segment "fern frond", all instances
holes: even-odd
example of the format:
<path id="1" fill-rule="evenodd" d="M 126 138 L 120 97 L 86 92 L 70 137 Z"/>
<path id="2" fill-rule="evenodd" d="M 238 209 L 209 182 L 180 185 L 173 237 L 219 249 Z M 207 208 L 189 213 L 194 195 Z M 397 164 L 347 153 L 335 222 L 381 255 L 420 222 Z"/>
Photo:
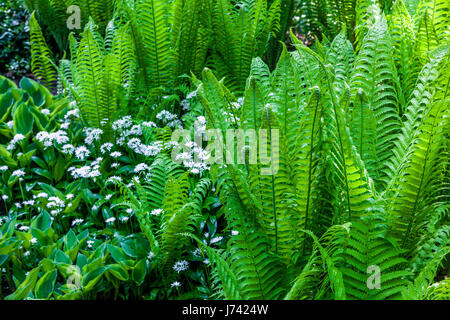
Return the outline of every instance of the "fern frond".
<path id="1" fill-rule="evenodd" d="M 35 12 L 33 12 L 29 21 L 30 32 L 31 54 L 31 64 L 32 70 L 35 75 L 43 84 L 49 88 L 51 88 L 56 80 L 56 73 L 54 68 L 52 64 L 53 55 L 49 48 L 43 35 L 40 27 L 35 17 Z"/>

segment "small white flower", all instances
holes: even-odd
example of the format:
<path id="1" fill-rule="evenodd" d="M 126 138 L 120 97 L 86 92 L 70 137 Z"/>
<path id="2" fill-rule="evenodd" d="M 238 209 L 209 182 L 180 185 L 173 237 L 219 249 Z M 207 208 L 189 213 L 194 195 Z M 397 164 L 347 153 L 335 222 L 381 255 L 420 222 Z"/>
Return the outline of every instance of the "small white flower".
<path id="1" fill-rule="evenodd" d="M 9 197 L 7 195 L 2 195 L 2 198 L 5 202 Z"/>
<path id="2" fill-rule="evenodd" d="M 85 221 L 82 219 L 75 219 L 74 221 L 73 219 L 72 226 L 74 226 L 80 224 L 81 224 Z"/>
<path id="3" fill-rule="evenodd" d="M 113 144 L 111 143 L 107 143 L 103 144 L 100 148 L 102 154 L 108 151 L 109 153 L 112 150 L 113 146 Z"/>
<path id="4" fill-rule="evenodd" d="M 142 172 L 140 171 L 150 170 L 149 166 L 144 163 L 141 163 L 139 164 L 135 167 L 134 172 L 137 173 Z"/>
<path id="5" fill-rule="evenodd" d="M 191 99 L 197 96 L 197 91 L 192 91 L 194 92 L 189 93 L 186 98 L 187 99 Z"/>
<path id="6" fill-rule="evenodd" d="M 16 134 L 11 141 L 7 148 L 7 150 L 9 150 L 10 151 L 15 149 L 17 143 L 24 140 L 25 138 L 25 136 L 21 134 Z"/>
<path id="7" fill-rule="evenodd" d="M 48 194 L 44 192 L 42 192 L 38 194 L 34 197 L 37 198 L 48 198 Z"/>
<path id="8" fill-rule="evenodd" d="M 28 231 L 30 228 L 27 226 L 21 226 L 19 229 L 19 231 Z"/>
<path id="9" fill-rule="evenodd" d="M 87 241 L 88 247 L 88 248 L 92 248 L 92 243 L 93 245 L 95 241 L 91 240 L 89 240 Z"/>
<path id="10" fill-rule="evenodd" d="M 144 122 L 143 121 L 142 126 L 149 128 L 155 128 L 157 127 L 155 123 L 150 121 L 151 122 Z"/>
<path id="11" fill-rule="evenodd" d="M 5 165 L 4 166 L 0 166 L 0 172 L 3 172 L 9 169 L 9 167 Z"/>
<path id="12" fill-rule="evenodd" d="M 77 158 L 78 159 L 83 161 L 87 157 L 89 156 L 90 152 L 85 146 L 83 146 L 76 148 L 75 153 L 75 154 Z"/>
<path id="13" fill-rule="evenodd" d="M 14 171 L 12 174 L 12 176 L 21 177 L 25 176 L 25 171 L 22 169 L 21 169 Z"/>
<path id="14" fill-rule="evenodd" d="M 185 260 L 181 261 L 179 261 L 174 264 L 173 269 L 174 270 L 179 273 L 188 269 L 189 265 L 189 263 Z"/>
<path id="15" fill-rule="evenodd" d="M 174 287 L 180 287 L 181 285 L 181 283 L 177 281 L 176 281 L 172 283 L 171 285 L 172 289 Z"/>
<path id="16" fill-rule="evenodd" d="M 32 244 L 36 244 L 37 243 L 37 239 L 33 237 L 30 241 Z"/>
<path id="17" fill-rule="evenodd" d="M 122 182 L 122 178 L 118 176 L 113 176 L 111 177 L 106 181 L 114 184 Z"/>
<path id="18" fill-rule="evenodd" d="M 36 203 L 35 202 L 34 200 L 27 200 L 29 201 L 24 201 L 22 204 L 25 206 L 32 206 Z"/>
<path id="19" fill-rule="evenodd" d="M 118 131 L 122 129 L 126 129 L 131 127 L 132 125 L 131 116 L 126 116 L 116 121 L 112 124 L 112 128 L 116 131 Z"/>
<path id="20" fill-rule="evenodd" d="M 230 233 L 234 236 L 239 235 L 239 231 L 236 231 L 234 230 Z"/>
<path id="21" fill-rule="evenodd" d="M 114 217 L 110 217 L 112 218 L 108 218 L 105 222 L 108 224 L 113 224 L 116 220 L 116 218 Z"/>
<path id="22" fill-rule="evenodd" d="M 219 236 L 214 238 L 209 242 L 212 244 L 219 242 L 224 238 L 221 236 Z"/>
<path id="23" fill-rule="evenodd" d="M 45 115 L 49 115 L 50 114 L 50 110 L 48 109 L 43 109 L 42 108 L 41 113 Z"/>
<path id="24" fill-rule="evenodd" d="M 114 158 L 118 158 L 122 156 L 122 153 L 117 151 L 115 152 L 113 152 L 109 155 Z"/>
<path id="25" fill-rule="evenodd" d="M 85 144 L 90 145 L 94 142 L 100 140 L 101 135 L 103 134 L 103 130 L 98 128 L 86 128 L 85 127 L 84 132 L 86 135 Z"/>
<path id="26" fill-rule="evenodd" d="M 155 216 L 159 216 L 163 211 L 163 209 L 154 209 L 150 214 Z"/>
<path id="27" fill-rule="evenodd" d="M 71 155 L 74 153 L 75 149 L 75 147 L 71 144 L 68 144 L 64 145 L 62 149 L 62 153 L 66 154 Z"/>

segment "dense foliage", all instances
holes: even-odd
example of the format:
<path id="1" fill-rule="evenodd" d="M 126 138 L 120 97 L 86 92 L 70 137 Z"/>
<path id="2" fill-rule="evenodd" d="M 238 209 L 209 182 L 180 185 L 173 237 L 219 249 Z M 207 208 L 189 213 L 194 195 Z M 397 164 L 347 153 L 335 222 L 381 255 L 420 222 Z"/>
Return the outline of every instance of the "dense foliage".
<path id="1" fill-rule="evenodd" d="M 79 1 L 25 0 L 30 13 L 31 68 L 39 82 L 24 77 L 18 85 L 0 75 L 0 297 L 6 299 L 350 299 L 449 299 L 450 203 L 450 6 L 447 0 L 394 1 L 360 0 L 239 0 L 129 0 Z M 227 137 L 230 130 L 259 132 L 259 147 L 267 142 L 265 154 L 232 147 L 225 165 L 205 141 L 205 136 L 221 148 L 220 138 L 211 139 L 211 128 Z M 80 6 L 80 30 L 67 30 L 68 6 Z M 181 128 L 188 134 L 182 141 L 173 137 Z M 58 53 L 48 43 L 56 41 Z"/>
<path id="2" fill-rule="evenodd" d="M 30 45 L 28 33 L 27 13 L 24 7 L 20 1 L 8 0 L 0 2 L 0 74 L 7 75 L 14 80 L 19 79 L 30 72 L 30 61 L 29 57 L 30 53 Z"/>

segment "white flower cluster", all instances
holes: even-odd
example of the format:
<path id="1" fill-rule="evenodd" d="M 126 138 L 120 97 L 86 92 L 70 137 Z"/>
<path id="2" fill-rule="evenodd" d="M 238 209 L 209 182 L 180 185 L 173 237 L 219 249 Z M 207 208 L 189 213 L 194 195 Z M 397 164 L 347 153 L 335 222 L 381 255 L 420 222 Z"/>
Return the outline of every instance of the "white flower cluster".
<path id="1" fill-rule="evenodd" d="M 150 168 L 147 164 L 143 163 L 141 163 L 137 165 L 134 170 L 135 173 L 139 173 L 143 171 L 149 171 L 150 169 Z"/>
<path id="2" fill-rule="evenodd" d="M 67 155 L 73 155 L 74 151 L 75 151 L 75 147 L 71 144 L 67 144 L 62 147 L 62 153 L 66 154 Z"/>
<path id="3" fill-rule="evenodd" d="M 21 134 L 16 134 L 10 142 L 10 143 L 7 148 L 8 151 L 11 151 L 15 149 L 17 143 L 24 140 L 25 138 L 25 136 Z"/>
<path id="4" fill-rule="evenodd" d="M 152 210 L 150 214 L 154 216 L 158 216 L 161 215 L 162 211 L 163 213 L 163 209 L 155 209 L 153 210 Z"/>
<path id="5" fill-rule="evenodd" d="M 17 169 L 19 170 L 15 170 L 12 174 L 12 176 L 18 177 L 20 178 L 24 176 L 25 176 L 26 172 L 25 174 L 25 170 L 21 169 Z"/>
<path id="6" fill-rule="evenodd" d="M 156 115 L 156 118 L 160 120 L 167 126 L 171 128 L 182 128 L 182 124 L 180 120 L 178 119 L 177 115 L 171 113 L 165 110 L 162 111 Z"/>
<path id="7" fill-rule="evenodd" d="M 160 141 L 157 141 L 150 145 L 146 145 L 142 143 L 140 139 L 136 138 L 133 138 L 128 141 L 127 146 L 137 154 L 143 155 L 146 156 L 155 156 L 159 154 L 163 148 L 164 144 Z"/>
<path id="8" fill-rule="evenodd" d="M 58 144 L 64 144 L 68 143 L 70 139 L 69 138 L 66 131 L 60 130 L 58 131 L 53 133 L 49 133 L 45 131 L 41 131 L 36 135 L 36 139 L 44 145 L 45 149 L 52 146 L 55 141 Z"/>
<path id="9" fill-rule="evenodd" d="M 126 116 L 114 122 L 112 125 L 113 130 L 118 131 L 122 131 L 122 130 L 130 128 L 133 124 L 132 119 L 131 121 L 131 116 Z"/>
<path id="10" fill-rule="evenodd" d="M 210 154 L 204 149 L 197 145 L 197 142 L 189 141 L 184 145 L 191 150 L 190 151 L 186 151 L 177 155 L 175 160 L 182 160 L 184 166 L 190 169 L 191 173 L 196 174 L 201 174 L 205 171 L 210 170 L 210 166 L 206 163 L 210 157 Z"/>
<path id="11" fill-rule="evenodd" d="M 75 154 L 76 158 L 82 161 L 84 161 L 86 157 L 88 157 L 90 155 L 90 151 L 84 146 L 81 146 L 75 149 Z"/>
<path id="12" fill-rule="evenodd" d="M 183 260 L 184 261 L 179 261 L 174 264 L 173 269 L 174 270 L 179 273 L 188 269 L 189 265 L 189 263 L 187 261 Z"/>
<path id="13" fill-rule="evenodd" d="M 198 116 L 194 123 L 194 131 L 196 135 L 205 134 L 206 132 L 206 120 L 204 116 L 200 116 L 199 118 Z"/>
<path id="14" fill-rule="evenodd" d="M 100 168 L 101 162 L 104 159 L 100 158 L 97 158 L 96 160 L 89 165 L 78 168 L 72 167 L 68 169 L 68 170 L 74 178 L 74 179 L 85 178 L 93 178 L 95 182 L 95 178 L 101 176 Z"/>
<path id="15" fill-rule="evenodd" d="M 103 135 L 103 131 L 102 129 L 94 128 L 85 128 L 84 130 L 85 136 L 86 134 L 85 144 L 90 145 L 94 142 L 100 140 L 102 133 Z"/>
<path id="16" fill-rule="evenodd" d="M 57 197 L 53 196 L 48 198 L 47 208 L 51 209 L 50 213 L 54 216 L 58 215 L 60 213 L 65 209 L 66 205 L 64 201 Z"/>

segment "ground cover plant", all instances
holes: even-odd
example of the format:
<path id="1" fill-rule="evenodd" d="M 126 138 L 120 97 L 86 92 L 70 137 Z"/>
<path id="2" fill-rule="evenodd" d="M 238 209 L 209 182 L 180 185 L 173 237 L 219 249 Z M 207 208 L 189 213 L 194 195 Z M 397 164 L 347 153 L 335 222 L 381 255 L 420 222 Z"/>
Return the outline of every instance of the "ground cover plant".
<path id="1" fill-rule="evenodd" d="M 448 300 L 450 296 L 449 264 L 450 239 L 450 3 L 445 0 L 300 0 L 128 0 L 82 1 L 24 0 L 28 13 L 31 75 L 15 82 L 0 74 L 0 300 L 41 299 L 68 300 L 82 299 L 325 300 L 378 300 L 391 299 Z"/>

